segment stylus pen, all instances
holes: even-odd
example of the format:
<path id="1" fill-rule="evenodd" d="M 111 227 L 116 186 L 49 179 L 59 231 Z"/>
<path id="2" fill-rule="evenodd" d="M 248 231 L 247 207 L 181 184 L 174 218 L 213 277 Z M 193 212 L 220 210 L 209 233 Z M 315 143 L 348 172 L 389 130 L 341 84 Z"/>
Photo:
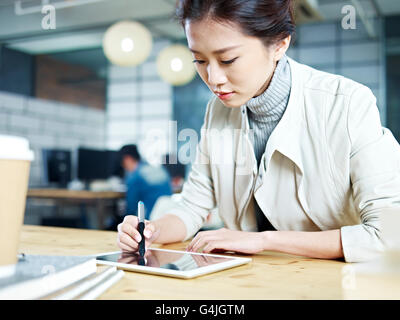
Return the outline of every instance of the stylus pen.
<path id="1" fill-rule="evenodd" d="M 138 204 L 138 217 L 139 221 L 138 226 L 138 230 L 140 234 L 141 238 L 141 240 L 139 244 L 139 254 L 140 256 L 144 256 L 145 254 L 145 239 L 143 234 L 145 226 L 145 218 L 144 205 L 142 201 L 139 201 Z"/>

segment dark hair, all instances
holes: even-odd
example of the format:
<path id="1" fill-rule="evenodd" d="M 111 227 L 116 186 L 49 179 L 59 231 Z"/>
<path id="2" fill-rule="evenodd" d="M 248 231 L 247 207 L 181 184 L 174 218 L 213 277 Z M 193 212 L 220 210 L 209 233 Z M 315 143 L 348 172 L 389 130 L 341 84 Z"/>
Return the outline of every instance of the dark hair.
<path id="1" fill-rule="evenodd" d="M 171 178 L 178 177 L 180 177 L 185 178 L 186 170 L 186 166 L 178 161 L 175 162 L 169 160 L 171 159 L 178 160 L 174 157 L 176 156 L 168 155 L 169 154 L 165 155 L 166 162 L 163 165 L 169 174 Z"/>
<path id="2" fill-rule="evenodd" d="M 119 152 L 121 159 L 125 156 L 130 156 L 134 159 L 138 161 L 142 160 L 141 159 L 141 157 L 139 153 L 136 145 L 132 144 L 130 145 L 126 145 L 121 148 Z"/>
<path id="3" fill-rule="evenodd" d="M 295 26 L 292 0 L 177 0 L 175 16 L 181 25 L 185 28 L 186 21 L 198 21 L 204 18 L 210 18 L 216 21 L 232 23 L 237 23 L 241 28 L 244 34 L 257 37 L 267 46 L 283 39 L 295 33 Z"/>

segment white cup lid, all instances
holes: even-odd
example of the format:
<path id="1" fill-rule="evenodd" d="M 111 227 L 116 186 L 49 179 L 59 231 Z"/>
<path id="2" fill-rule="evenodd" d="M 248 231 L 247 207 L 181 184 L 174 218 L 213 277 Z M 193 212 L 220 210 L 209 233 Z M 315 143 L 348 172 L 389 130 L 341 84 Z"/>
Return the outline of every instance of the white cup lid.
<path id="1" fill-rule="evenodd" d="M 33 151 L 29 147 L 29 141 L 25 138 L 21 137 L 13 136 L 0 135 L 0 159 L 19 160 L 24 160 L 33 161 L 34 157 Z"/>

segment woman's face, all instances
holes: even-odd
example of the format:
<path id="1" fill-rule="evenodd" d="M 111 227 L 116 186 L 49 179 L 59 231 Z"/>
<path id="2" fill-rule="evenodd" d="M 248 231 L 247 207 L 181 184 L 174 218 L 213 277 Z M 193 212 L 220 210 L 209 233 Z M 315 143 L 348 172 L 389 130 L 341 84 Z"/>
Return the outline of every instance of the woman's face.
<path id="1" fill-rule="evenodd" d="M 199 21 L 187 22 L 185 28 L 189 48 L 193 54 L 197 71 L 210 90 L 215 93 L 226 107 L 239 107 L 252 98 L 258 96 L 268 87 L 277 63 L 286 51 L 290 37 L 277 44 L 266 47 L 258 38 L 244 35 L 238 26 L 233 24 L 225 24 L 208 19 L 204 19 Z"/>

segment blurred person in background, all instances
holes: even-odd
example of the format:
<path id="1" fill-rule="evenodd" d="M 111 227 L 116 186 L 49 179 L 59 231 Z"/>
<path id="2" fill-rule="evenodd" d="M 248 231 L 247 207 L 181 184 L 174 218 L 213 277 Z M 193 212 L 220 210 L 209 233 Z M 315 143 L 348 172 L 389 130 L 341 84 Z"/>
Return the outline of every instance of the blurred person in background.
<path id="1" fill-rule="evenodd" d="M 133 215 L 137 216 L 137 206 L 139 201 L 144 202 L 145 212 L 145 218 L 149 219 L 153 207 L 159 197 L 172 195 L 172 188 L 169 175 L 165 168 L 161 166 L 153 166 L 143 161 L 139 153 L 136 145 L 132 144 L 123 146 L 120 150 L 120 154 L 121 164 L 125 172 L 126 196 L 126 209 L 123 215 Z M 120 221 L 114 221 L 108 229 L 114 230 Z M 123 217 L 121 217 L 122 222 Z"/>
<path id="2" fill-rule="evenodd" d="M 181 192 L 183 184 L 185 179 L 186 169 L 185 165 L 182 164 L 178 162 L 176 163 L 170 163 L 172 162 L 172 158 L 169 154 L 165 156 L 166 161 L 163 165 L 165 169 L 166 169 L 170 176 L 172 188 L 174 193 L 178 193 Z"/>

